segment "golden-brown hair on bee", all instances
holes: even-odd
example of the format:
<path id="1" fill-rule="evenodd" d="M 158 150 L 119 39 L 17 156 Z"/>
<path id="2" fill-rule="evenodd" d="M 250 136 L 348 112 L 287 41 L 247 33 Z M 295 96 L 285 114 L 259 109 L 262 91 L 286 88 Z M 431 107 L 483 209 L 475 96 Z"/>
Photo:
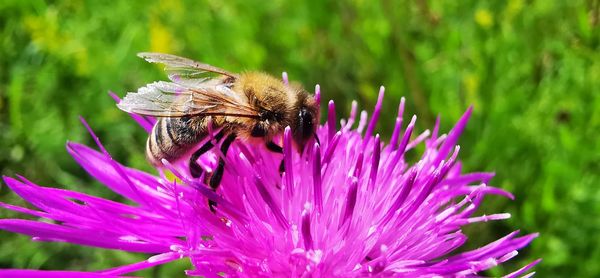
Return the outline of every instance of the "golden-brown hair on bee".
<path id="1" fill-rule="evenodd" d="M 162 166 L 163 159 L 171 162 L 190 155 L 190 172 L 193 177 L 198 177 L 203 173 L 196 161 L 202 154 L 212 149 L 216 140 L 225 156 L 230 145 L 236 138 L 256 144 L 264 144 L 272 151 L 281 152 L 281 148 L 271 140 L 283 131 L 285 127 L 290 126 L 295 144 L 301 151 L 309 140 L 316 137 L 315 131 L 318 124 L 319 112 L 314 98 L 298 85 L 287 85 L 277 78 L 262 72 L 249 72 L 237 74 L 209 65 L 173 55 L 156 53 L 140 53 L 139 56 L 150 62 L 164 64 L 170 81 L 158 81 L 139 88 L 137 92 L 127 94 L 117 106 L 126 112 L 159 117 L 147 141 L 147 156 L 149 161 L 156 166 Z M 225 162 L 221 159 L 217 168 L 210 178 L 210 186 L 216 189 L 220 181 Z M 215 129 L 220 129 L 213 140 L 204 140 L 209 134 L 209 123 Z M 201 141 L 206 142 L 198 147 Z"/>

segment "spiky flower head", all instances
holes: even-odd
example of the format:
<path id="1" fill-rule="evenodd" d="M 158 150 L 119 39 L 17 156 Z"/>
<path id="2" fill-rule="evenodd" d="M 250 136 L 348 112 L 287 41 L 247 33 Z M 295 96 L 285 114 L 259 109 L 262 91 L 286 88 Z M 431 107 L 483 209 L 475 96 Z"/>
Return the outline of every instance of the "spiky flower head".
<path id="1" fill-rule="evenodd" d="M 414 135 L 416 116 L 407 123 L 403 121 L 404 98 L 400 103 L 395 126 L 389 143 L 385 144 L 378 135 L 373 135 L 383 100 L 383 88 L 381 88 L 377 104 L 369 121 L 366 112 L 362 112 L 354 129 L 357 107 L 353 102 L 351 115 L 337 127 L 334 103 L 329 101 L 327 122 L 318 128 L 319 143 L 314 142 L 300 154 L 294 151 L 289 128 L 282 134 L 283 155 L 240 141 L 234 142 L 227 155 L 225 172 L 219 191 L 215 193 L 199 180 L 191 177 L 185 164 L 163 163 L 178 179 L 157 176 L 124 166 L 114 160 L 85 122 L 100 150 L 69 142 L 66 149 L 90 175 L 135 205 L 128 205 L 73 191 L 39 186 L 22 177 L 3 177 L 8 186 L 37 209 L 0 204 L 5 208 L 34 216 L 40 220 L 0 219 L 0 229 L 28 235 L 39 241 L 61 241 L 94 247 L 152 254 L 146 261 L 111 269 L 95 271 L 94 275 L 121 275 L 188 257 L 194 268 L 187 275 L 239 277 L 334 277 L 387 276 L 410 277 L 475 276 L 516 256 L 519 250 L 535 238 L 536 233 L 519 237 L 516 231 L 473 251 L 457 253 L 456 249 L 468 240 L 462 229 L 465 225 L 509 218 L 510 214 L 476 215 L 476 211 L 486 195 L 501 195 L 512 199 L 511 193 L 487 185 L 493 173 L 462 173 L 457 142 L 472 111 L 468 109 L 448 134 L 439 134 L 439 118 L 432 131 Z M 40 272 L 32 270 L 3 270 L 3 275 L 88 275 L 81 272 Z M 221 154 L 216 149 L 199 160 L 206 168 L 214 168 Z M 408 163 L 405 154 L 420 144 L 425 148 L 417 163 Z M 151 131 L 154 119 L 132 115 L 147 131 Z M 537 260 L 507 275 L 513 277 L 523 275 Z M 206 199 L 218 202 L 217 213 L 211 212 Z M 286 171 L 281 175 L 277 169 L 282 158 Z M 315 98 L 320 102 L 320 93 L 317 85 Z"/>

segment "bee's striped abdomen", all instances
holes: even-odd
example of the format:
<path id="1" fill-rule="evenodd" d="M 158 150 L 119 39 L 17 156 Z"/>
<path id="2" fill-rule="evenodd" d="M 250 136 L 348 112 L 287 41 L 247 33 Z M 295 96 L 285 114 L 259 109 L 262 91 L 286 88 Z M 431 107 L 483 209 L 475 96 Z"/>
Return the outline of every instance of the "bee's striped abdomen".
<path id="1" fill-rule="evenodd" d="M 199 141 L 201 140 L 204 135 L 202 134 L 198 134 L 197 129 L 193 128 L 189 125 L 195 123 L 189 119 L 191 118 L 159 118 L 147 140 L 146 155 L 149 161 L 156 166 L 161 166 L 162 164 L 161 160 L 165 159 L 169 161 L 177 160 Z"/>

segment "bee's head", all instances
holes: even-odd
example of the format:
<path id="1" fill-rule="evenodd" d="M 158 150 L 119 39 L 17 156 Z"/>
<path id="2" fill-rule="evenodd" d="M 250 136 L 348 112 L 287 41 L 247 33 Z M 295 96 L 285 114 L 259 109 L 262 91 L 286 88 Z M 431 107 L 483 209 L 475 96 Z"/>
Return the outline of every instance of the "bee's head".
<path id="1" fill-rule="evenodd" d="M 301 152 L 303 151 L 304 147 L 311 138 L 318 140 L 316 133 L 316 129 L 318 125 L 319 115 L 318 107 L 313 97 L 304 92 L 299 94 L 298 103 L 298 113 L 291 126 L 293 139 Z"/>

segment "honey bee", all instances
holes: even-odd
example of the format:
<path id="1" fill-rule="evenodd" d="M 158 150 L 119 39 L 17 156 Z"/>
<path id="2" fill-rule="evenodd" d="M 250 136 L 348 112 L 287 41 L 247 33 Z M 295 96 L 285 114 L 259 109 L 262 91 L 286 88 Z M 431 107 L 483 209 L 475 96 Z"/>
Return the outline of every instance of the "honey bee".
<path id="1" fill-rule="evenodd" d="M 149 162 L 158 167 L 162 166 L 162 159 L 172 162 L 186 157 L 193 151 L 189 159 L 189 169 L 191 177 L 198 178 L 202 176 L 203 170 L 197 162 L 199 157 L 216 146 L 213 142 L 220 143 L 220 149 L 225 157 L 232 142 L 237 139 L 256 144 L 265 144 L 268 149 L 282 154 L 282 148 L 273 142 L 273 138 L 282 132 L 286 126 L 290 127 L 295 145 L 301 151 L 311 138 L 318 140 L 315 131 L 318 124 L 319 112 L 314 98 L 298 85 L 288 85 L 273 76 L 260 72 L 231 73 L 225 70 L 189 59 L 168 54 L 154 53 L 139 53 L 138 56 L 149 62 L 164 64 L 170 82 L 160 81 L 148 84 L 134 92 L 128 93 L 118 105 L 121 110 L 135 114 L 159 117 L 146 143 L 146 155 Z M 225 165 L 224 157 L 220 157 L 217 167 L 212 174 L 206 176 L 209 185 L 215 192 L 221 181 Z M 209 125 L 220 131 L 200 147 L 195 149 L 210 133 Z M 211 211 L 216 203 L 210 201 Z M 280 171 L 284 170 L 281 162 Z"/>

